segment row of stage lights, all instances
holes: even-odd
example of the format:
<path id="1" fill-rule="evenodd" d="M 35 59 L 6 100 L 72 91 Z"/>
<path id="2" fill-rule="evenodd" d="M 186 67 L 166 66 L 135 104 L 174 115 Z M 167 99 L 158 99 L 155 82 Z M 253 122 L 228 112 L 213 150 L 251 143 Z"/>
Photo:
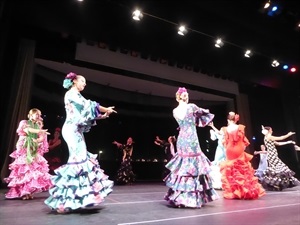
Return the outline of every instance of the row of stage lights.
<path id="1" fill-rule="evenodd" d="M 157 17 L 147 13 L 142 13 L 139 9 L 135 9 L 132 14 L 132 18 L 136 21 L 140 21 L 143 17 L 144 14 L 170 23 L 174 25 L 178 25 L 178 29 L 177 33 L 182 36 L 184 36 L 188 33 L 188 29 L 194 32 L 214 38 L 214 37 L 211 36 L 202 32 L 188 28 L 184 25 L 179 25 L 170 21 Z M 282 69 L 287 70 L 293 73 L 297 71 L 297 68 L 294 66 L 290 66 L 287 64 L 285 64 L 283 62 Z M 215 41 L 215 47 L 219 48 L 223 47 L 225 43 L 221 38 L 217 38 Z M 250 49 L 246 49 L 244 52 L 244 57 L 249 58 L 255 53 Z M 278 67 L 282 64 L 276 59 L 272 59 L 274 60 L 271 60 L 271 66 L 274 67 Z M 264 8 L 267 8 L 272 4 L 268 0 L 268 3 L 264 6 Z M 227 43 L 233 45 L 237 47 L 242 48 L 235 44 L 229 42 L 225 42 Z M 277 8 L 274 5 L 271 10 L 275 12 Z M 298 26 L 300 27 L 300 22 Z M 270 4 L 269 6 L 267 5 L 268 4 Z"/>

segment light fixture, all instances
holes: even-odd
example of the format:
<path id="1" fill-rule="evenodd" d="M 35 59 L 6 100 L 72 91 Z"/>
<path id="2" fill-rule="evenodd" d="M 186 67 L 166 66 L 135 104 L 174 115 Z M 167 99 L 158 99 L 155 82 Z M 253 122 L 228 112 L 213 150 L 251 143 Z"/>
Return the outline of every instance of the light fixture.
<path id="1" fill-rule="evenodd" d="M 295 30 L 298 31 L 300 31 L 300 21 L 298 21 L 295 26 Z"/>
<path id="2" fill-rule="evenodd" d="M 132 14 L 132 18 L 137 21 L 140 21 L 142 19 L 143 15 L 140 10 L 136 9 Z"/>
<path id="3" fill-rule="evenodd" d="M 215 47 L 220 48 L 224 45 L 224 43 L 221 38 L 218 38 L 215 43 Z"/>
<path id="4" fill-rule="evenodd" d="M 272 2 L 274 3 L 269 2 L 270 4 L 268 8 L 264 8 L 267 10 L 267 15 L 272 17 L 280 14 L 282 10 L 282 6 L 277 3 Z"/>
<path id="5" fill-rule="evenodd" d="M 271 67 L 277 67 L 281 64 L 276 60 L 273 60 L 271 65 L 273 66 Z"/>
<path id="6" fill-rule="evenodd" d="M 265 2 L 264 9 L 268 9 L 266 8 L 270 7 L 271 3 L 269 0 L 266 4 Z"/>
<path id="7" fill-rule="evenodd" d="M 253 54 L 251 50 L 247 49 L 245 52 L 244 56 L 248 58 L 250 58 Z"/>
<path id="8" fill-rule="evenodd" d="M 283 64 L 283 69 L 286 70 L 290 67 L 286 64 L 284 66 Z"/>
<path id="9" fill-rule="evenodd" d="M 184 36 L 187 32 L 187 28 L 186 30 L 185 26 L 181 25 L 178 29 L 178 34 Z"/>

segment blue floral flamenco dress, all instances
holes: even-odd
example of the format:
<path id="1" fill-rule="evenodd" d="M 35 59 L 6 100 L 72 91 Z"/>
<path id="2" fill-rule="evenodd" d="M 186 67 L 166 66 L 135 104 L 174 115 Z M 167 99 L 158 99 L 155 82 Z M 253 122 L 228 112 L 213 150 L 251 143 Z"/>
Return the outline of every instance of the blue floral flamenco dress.
<path id="1" fill-rule="evenodd" d="M 211 168 L 211 163 L 209 160 L 201 150 L 197 134 L 196 125 L 202 127 L 206 126 L 215 117 L 207 110 L 200 108 L 194 104 L 188 104 L 186 113 L 184 119 L 179 119 L 175 116 L 174 116 L 179 125 L 180 131 L 177 140 L 177 154 L 166 164 L 166 168 L 170 170 L 170 173 L 164 178 L 165 184 L 170 188 L 164 198 L 171 204 L 176 207 L 201 208 L 205 203 L 210 202 L 219 198 L 219 196 L 212 186 L 212 180 L 210 176 Z"/>

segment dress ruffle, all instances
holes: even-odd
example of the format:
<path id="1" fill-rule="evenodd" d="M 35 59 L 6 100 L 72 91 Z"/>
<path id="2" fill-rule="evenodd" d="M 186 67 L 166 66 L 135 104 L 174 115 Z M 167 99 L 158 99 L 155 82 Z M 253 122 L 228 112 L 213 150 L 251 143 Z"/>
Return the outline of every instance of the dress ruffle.
<path id="1" fill-rule="evenodd" d="M 133 171 L 132 169 L 131 158 L 129 155 L 125 160 L 125 161 L 122 162 L 120 167 L 118 171 L 117 170 L 116 182 L 119 184 L 125 184 L 129 183 L 130 184 L 134 182 L 135 182 L 136 176 Z"/>
<path id="2" fill-rule="evenodd" d="M 105 175 L 103 170 L 101 169 L 97 160 L 96 155 L 88 153 L 85 161 L 78 163 L 69 163 L 62 166 L 55 170 L 55 174 L 52 178 L 53 184 L 54 182 L 54 187 L 49 190 L 50 196 L 45 200 L 45 204 L 49 206 L 53 210 L 67 211 L 99 205 L 112 191 L 113 181 L 109 180 L 107 175 Z"/>
<path id="3" fill-rule="evenodd" d="M 197 126 L 200 127 L 204 127 L 208 125 L 213 120 L 215 115 L 211 113 L 210 113 L 208 109 L 204 109 L 200 108 L 199 109 L 196 113 L 195 111 L 195 118 L 196 122 L 195 120 Z"/>
<path id="4" fill-rule="evenodd" d="M 170 189 L 165 197 L 165 200 L 168 200 L 172 205 L 176 206 L 180 206 L 194 208 L 201 208 L 204 203 L 210 202 L 219 198 L 219 196 L 216 191 L 212 187 L 212 183 L 209 176 L 205 175 L 195 176 L 177 176 L 174 174 L 170 173 L 164 180 L 166 184 Z"/>
<path id="5" fill-rule="evenodd" d="M 228 160 L 220 163 L 220 167 L 222 175 L 222 184 L 223 194 L 224 198 L 229 199 L 256 199 L 264 195 L 265 191 L 259 183 L 258 178 L 254 176 L 254 170 L 250 162 L 253 156 L 247 153 L 243 153 L 239 158 L 232 160 Z"/>
<path id="6" fill-rule="evenodd" d="M 177 206 L 181 206 L 195 208 L 201 208 L 203 204 L 217 199 L 220 197 L 212 187 L 212 181 L 209 175 L 208 175 L 211 171 L 210 166 L 210 162 L 202 152 L 195 156 L 187 157 L 183 157 L 179 155 L 175 155 L 166 166 L 171 172 L 164 178 L 165 183 L 170 189 L 165 198 L 167 200 L 173 205 Z"/>
<path id="7" fill-rule="evenodd" d="M 262 185 L 267 189 L 273 191 L 281 191 L 286 188 L 289 188 L 300 185 L 300 181 L 294 177 L 295 173 L 295 172 L 290 169 L 289 168 L 278 156 L 278 153 L 275 145 L 275 141 L 266 139 L 265 137 L 264 142 L 267 148 L 268 153 L 268 157 L 267 159 L 268 165 L 267 169 L 263 172 L 261 179 Z"/>
<path id="8" fill-rule="evenodd" d="M 8 184 L 9 190 L 5 195 L 5 197 L 11 199 L 16 198 L 20 198 L 25 195 L 37 193 L 41 192 L 46 191 L 52 186 L 51 180 L 51 176 L 48 172 L 49 170 L 47 161 L 40 155 L 36 155 L 33 162 L 29 164 L 27 162 L 25 156 L 21 157 L 15 157 L 18 155 L 15 151 L 11 155 L 11 157 L 15 158 L 14 162 L 9 165 L 9 169 L 11 170 L 10 176 L 4 179 Z"/>
<path id="9" fill-rule="evenodd" d="M 279 172 L 274 169 L 270 167 L 263 171 L 263 172 L 261 176 L 262 177 L 261 182 L 264 188 L 274 191 L 280 191 L 286 188 L 290 188 L 295 186 L 299 186 L 300 184 L 299 180 L 298 180 L 294 177 L 295 173 L 296 172 L 290 171 L 292 170 L 284 171 L 283 170 Z"/>

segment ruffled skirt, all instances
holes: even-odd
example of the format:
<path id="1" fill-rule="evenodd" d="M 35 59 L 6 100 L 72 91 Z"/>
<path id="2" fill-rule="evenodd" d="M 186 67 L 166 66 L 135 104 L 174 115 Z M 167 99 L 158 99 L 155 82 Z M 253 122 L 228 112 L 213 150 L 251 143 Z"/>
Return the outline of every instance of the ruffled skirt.
<path id="1" fill-rule="evenodd" d="M 49 172 L 48 164 L 46 160 L 39 154 L 36 155 L 32 163 L 27 164 L 25 156 L 20 156 L 15 152 L 11 154 L 11 158 L 15 158 L 14 162 L 9 165 L 9 169 L 12 171 L 8 177 L 3 180 L 8 183 L 9 191 L 4 196 L 9 199 L 20 198 L 26 195 L 31 195 L 35 193 L 38 193 L 49 190 L 52 185 L 51 176 L 48 172 Z"/>
<path id="2" fill-rule="evenodd" d="M 254 174 L 254 170 L 250 162 L 252 155 L 244 152 L 239 158 L 232 160 L 227 160 L 221 163 L 220 166 L 222 177 L 222 181 L 223 197 L 227 199 L 256 199 L 264 195 L 265 191 L 259 182 L 257 177 Z"/>
<path id="3" fill-rule="evenodd" d="M 273 191 L 282 191 L 283 189 L 290 188 L 295 186 L 299 186 L 300 184 L 299 180 L 298 180 L 294 177 L 295 173 L 295 172 L 292 171 L 288 169 L 288 170 L 277 171 L 276 169 L 270 168 L 266 168 L 268 169 L 262 172 L 260 179 L 262 184 L 265 189 Z"/>
<path id="4" fill-rule="evenodd" d="M 58 210 L 61 212 L 67 212 L 69 211 L 98 205 L 104 201 L 104 198 L 108 196 L 112 191 L 113 181 L 109 180 L 107 175 L 105 175 L 103 170 L 101 169 L 97 160 L 96 155 L 87 152 L 87 158 L 81 162 L 73 163 L 69 163 L 60 167 L 55 170 L 55 174 L 52 179 L 54 187 L 49 190 L 50 196 L 45 200 L 45 204 L 49 206 L 52 210 Z"/>
<path id="5" fill-rule="evenodd" d="M 201 208 L 205 203 L 210 202 L 219 198 L 219 196 L 212 186 L 212 181 L 209 175 L 210 169 L 210 163 L 204 154 L 198 154 L 200 155 L 189 157 L 183 157 L 176 155 L 165 167 L 171 171 L 164 179 L 165 183 L 170 188 L 165 196 L 165 200 L 169 201 L 170 204 L 178 207 Z"/>

